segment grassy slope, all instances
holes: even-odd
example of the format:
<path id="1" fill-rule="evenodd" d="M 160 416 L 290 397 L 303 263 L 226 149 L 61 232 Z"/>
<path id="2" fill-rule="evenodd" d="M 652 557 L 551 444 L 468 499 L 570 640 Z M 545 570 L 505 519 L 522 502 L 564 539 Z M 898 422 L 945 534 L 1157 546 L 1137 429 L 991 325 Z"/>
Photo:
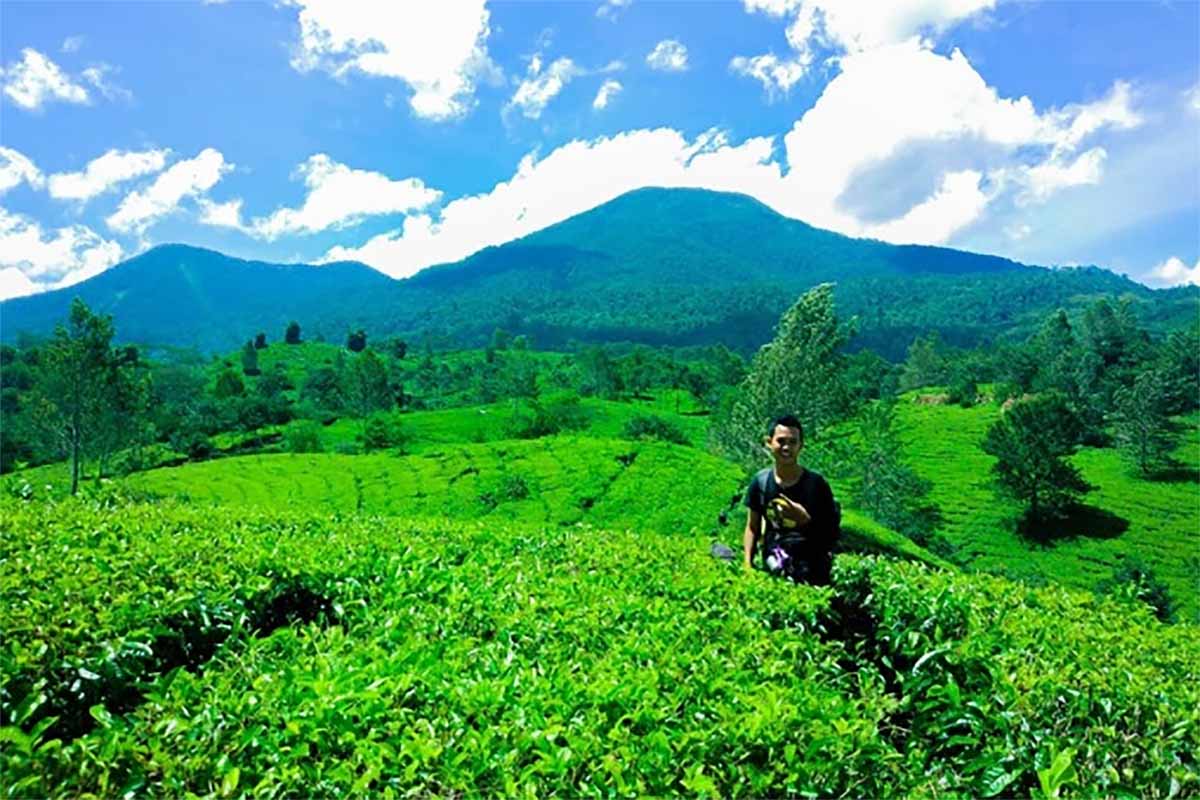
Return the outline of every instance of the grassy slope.
<path id="1" fill-rule="evenodd" d="M 901 402 L 897 418 L 907 454 L 919 474 L 933 482 L 932 498 L 945 514 L 945 534 L 969 556 L 972 565 L 985 570 L 1000 570 L 1015 576 L 1061 582 L 1086 589 L 1109 577 L 1121 560 L 1134 555 L 1146 563 L 1167 583 L 1186 620 L 1196 620 L 1200 614 L 1196 559 L 1200 503 L 1200 493 L 1195 470 L 1200 461 L 1200 433 L 1194 417 L 1189 420 L 1175 457 L 1192 467 L 1192 477 L 1174 482 L 1150 482 L 1137 477 L 1113 449 L 1084 448 L 1073 460 L 1088 481 L 1099 488 L 1084 497 L 1090 513 L 1048 534 L 1049 544 L 1033 544 L 1014 533 L 1014 521 L 1021 509 L 1014 503 L 998 497 L 993 489 L 990 469 L 995 460 L 979 448 L 987 428 L 999 415 L 998 407 L 989 405 L 968 409 Z M 1120 533 L 1121 520 L 1128 521 L 1128 528 Z"/>

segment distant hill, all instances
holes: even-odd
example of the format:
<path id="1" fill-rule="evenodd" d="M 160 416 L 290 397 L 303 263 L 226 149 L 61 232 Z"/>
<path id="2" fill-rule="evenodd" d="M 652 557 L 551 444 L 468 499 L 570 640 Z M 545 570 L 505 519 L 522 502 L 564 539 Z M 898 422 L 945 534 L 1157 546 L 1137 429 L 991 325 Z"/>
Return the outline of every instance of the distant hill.
<path id="1" fill-rule="evenodd" d="M 950 342 L 966 344 L 1025 334 L 1053 307 L 1078 307 L 1101 295 L 1135 297 L 1144 322 L 1159 330 L 1184 324 L 1200 311 L 1200 289 L 1154 291 L 1098 267 L 1058 270 L 1026 266 L 1001 258 L 936 247 L 902 246 L 847 237 L 786 218 L 748 196 L 687 189 L 642 189 L 514 242 L 483 250 L 457 263 L 432 267 L 399 282 L 361 264 L 346 262 L 315 267 L 246 261 L 183 245 L 159 246 L 75 287 L 0 303 L 0 336 L 11 342 L 19 332 L 49 333 L 78 294 L 95 309 L 115 316 L 120 339 L 227 351 L 261 330 L 278 339 L 290 319 L 299 321 L 308 339 L 320 335 L 339 342 L 349 329 L 364 328 L 371 335 L 429 336 L 446 345 L 478 345 L 497 327 L 530 334 L 538 347 L 561 347 L 572 341 L 632 341 L 675 345 L 723 343 L 746 352 L 768 339 L 776 318 L 800 292 L 820 282 L 837 281 L 836 297 L 843 314 L 860 316 L 860 343 L 897 357 L 918 332 L 936 327 Z"/>

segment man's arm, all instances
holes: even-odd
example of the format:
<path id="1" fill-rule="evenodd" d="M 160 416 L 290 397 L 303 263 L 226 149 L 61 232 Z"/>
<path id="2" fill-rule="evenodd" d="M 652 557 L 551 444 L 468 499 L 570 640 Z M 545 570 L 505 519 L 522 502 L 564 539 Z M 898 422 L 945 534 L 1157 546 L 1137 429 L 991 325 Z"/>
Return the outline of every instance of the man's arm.
<path id="1" fill-rule="evenodd" d="M 744 566 L 747 570 L 752 569 L 755 552 L 757 545 L 757 539 L 761 530 L 762 522 L 761 514 L 753 509 L 749 509 L 743 538 Z"/>

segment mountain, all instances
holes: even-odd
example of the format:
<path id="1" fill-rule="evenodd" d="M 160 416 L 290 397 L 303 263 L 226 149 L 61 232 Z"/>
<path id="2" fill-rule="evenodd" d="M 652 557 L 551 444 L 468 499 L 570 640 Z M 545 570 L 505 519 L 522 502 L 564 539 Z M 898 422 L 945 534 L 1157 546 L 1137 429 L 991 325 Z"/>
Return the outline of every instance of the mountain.
<path id="1" fill-rule="evenodd" d="M 341 340 L 348 329 L 363 328 L 372 336 L 430 337 L 449 345 L 479 344 L 497 327 L 529 334 L 539 347 L 561 347 L 572 341 L 633 341 L 676 345 L 720 343 L 748 352 L 767 339 L 778 316 L 803 289 L 833 280 L 841 314 L 859 316 L 860 342 L 896 358 L 918 332 L 936 327 L 951 343 L 968 344 L 1025 334 L 1055 307 L 1076 308 L 1101 295 L 1134 297 L 1144 322 L 1159 330 L 1184 324 L 1200 310 L 1200 290 L 1155 291 L 1100 268 L 1050 269 L 1022 265 L 1006 259 L 938 247 L 900 246 L 843 236 L 784 217 L 748 196 L 687 189 L 642 189 L 518 240 L 482 250 L 459 262 L 432 267 L 399 282 L 353 261 L 316 267 L 249 262 L 182 245 L 160 246 L 72 288 L 8 301 L 0 305 L 0 334 L 9 341 L 21 330 L 44 334 L 63 318 L 74 295 L 115 319 L 123 340 L 229 350 L 261 330 L 278 339 L 290 318 L 300 322 L 306 335 Z"/>

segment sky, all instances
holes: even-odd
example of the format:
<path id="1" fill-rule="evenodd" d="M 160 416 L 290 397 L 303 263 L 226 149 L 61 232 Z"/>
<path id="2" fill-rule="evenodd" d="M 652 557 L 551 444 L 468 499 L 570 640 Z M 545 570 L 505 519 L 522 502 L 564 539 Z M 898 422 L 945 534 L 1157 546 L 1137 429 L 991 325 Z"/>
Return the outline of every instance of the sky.
<path id="1" fill-rule="evenodd" d="M 854 236 L 959 248 L 1046 266 L 1100 265 L 1156 288 L 1200 281 L 1200 3 L 962 0 L 826 0 L 494 2 L 397 3 L 357 0 L 74 2 L 3 0 L 0 4 L 0 299 L 72 285 L 160 243 L 183 242 L 241 257 L 284 263 L 358 260 L 398 278 L 528 234 L 644 186 L 693 187 L 749 194 L 786 216 Z"/>

